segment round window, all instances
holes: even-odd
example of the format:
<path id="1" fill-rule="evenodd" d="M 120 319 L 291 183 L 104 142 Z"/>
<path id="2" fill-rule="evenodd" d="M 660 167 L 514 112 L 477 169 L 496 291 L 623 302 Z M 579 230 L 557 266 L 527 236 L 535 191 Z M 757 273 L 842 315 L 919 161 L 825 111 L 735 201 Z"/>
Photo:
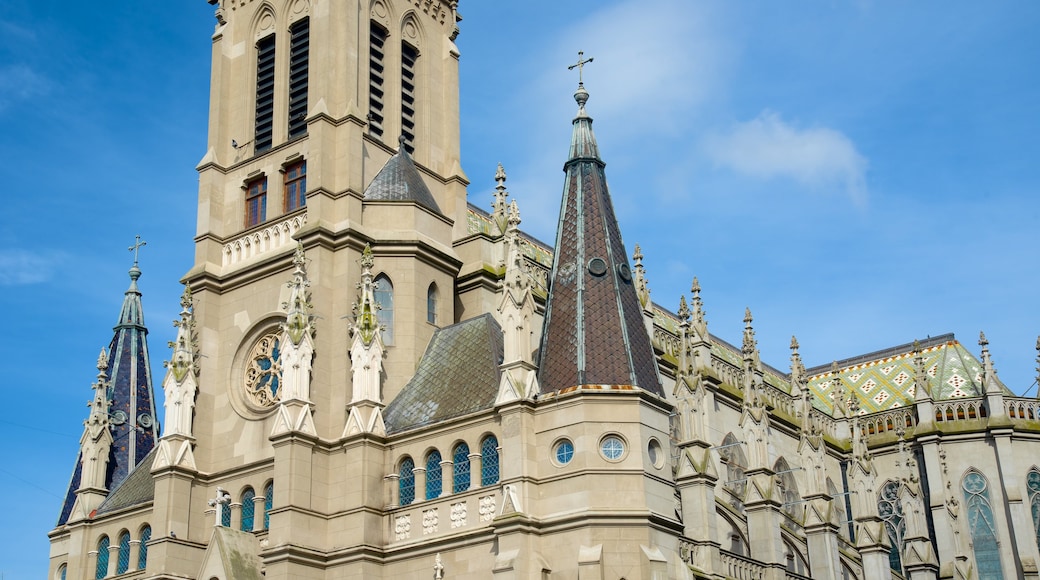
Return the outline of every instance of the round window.
<path id="1" fill-rule="evenodd" d="M 281 399 L 279 390 L 281 377 L 280 354 L 280 333 L 274 332 L 260 337 L 253 346 L 248 356 L 245 374 L 245 391 L 250 402 L 262 408 L 274 406 Z"/>
<path id="2" fill-rule="evenodd" d="M 664 454 L 660 443 L 655 439 L 650 439 L 647 448 L 648 454 L 650 461 L 654 467 L 659 469 L 663 466 L 664 460 Z"/>
<path id="3" fill-rule="evenodd" d="M 557 464 L 562 465 L 566 465 L 572 460 L 574 453 L 574 447 L 572 442 L 567 439 L 562 439 L 554 446 L 554 457 Z"/>
<path id="4" fill-rule="evenodd" d="M 625 451 L 625 445 L 621 438 L 615 435 L 609 435 L 601 441 L 600 449 L 603 456 L 607 459 L 612 461 L 616 461 L 621 459 Z"/>

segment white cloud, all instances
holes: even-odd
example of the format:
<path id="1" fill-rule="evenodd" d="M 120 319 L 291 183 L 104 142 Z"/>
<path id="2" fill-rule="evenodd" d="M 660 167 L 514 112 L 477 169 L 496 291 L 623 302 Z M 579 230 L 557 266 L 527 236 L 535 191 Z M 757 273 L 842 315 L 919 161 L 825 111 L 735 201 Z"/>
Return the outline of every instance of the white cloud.
<path id="1" fill-rule="evenodd" d="M 858 152 L 852 141 L 839 131 L 826 127 L 798 128 L 784 121 L 778 113 L 766 109 L 755 119 L 735 125 L 729 132 L 711 135 L 705 139 L 705 152 L 717 165 L 726 167 L 736 172 L 762 179 L 787 178 L 818 189 L 840 187 L 857 203 L 865 203 L 867 195 L 866 176 L 868 160 Z"/>
<path id="2" fill-rule="evenodd" d="M 40 254 L 22 250 L 9 250 L 0 250 L 0 286 L 28 285 L 44 282 L 51 278 L 54 269 L 60 258 L 56 255 L 50 254 Z"/>

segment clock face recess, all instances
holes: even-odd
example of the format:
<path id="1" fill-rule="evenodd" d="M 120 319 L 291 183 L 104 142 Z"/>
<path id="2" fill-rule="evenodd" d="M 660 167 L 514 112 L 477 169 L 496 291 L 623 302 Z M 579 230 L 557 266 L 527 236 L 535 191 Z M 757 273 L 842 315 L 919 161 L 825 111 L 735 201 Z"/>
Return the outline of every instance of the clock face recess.
<path id="1" fill-rule="evenodd" d="M 246 363 L 244 387 L 247 399 L 252 404 L 262 408 L 273 407 L 280 399 L 281 368 L 280 363 L 280 334 L 273 332 L 262 336 L 255 342 L 250 351 Z"/>

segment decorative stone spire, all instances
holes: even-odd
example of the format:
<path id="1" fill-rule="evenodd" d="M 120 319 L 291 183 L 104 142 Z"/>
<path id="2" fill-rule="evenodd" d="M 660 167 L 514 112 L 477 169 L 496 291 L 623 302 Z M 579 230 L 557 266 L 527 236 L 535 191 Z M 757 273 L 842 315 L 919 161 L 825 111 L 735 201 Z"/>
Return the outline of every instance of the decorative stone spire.
<path id="1" fill-rule="evenodd" d="M 979 340 L 978 344 L 981 346 L 982 352 L 981 351 L 983 366 L 983 382 L 986 394 L 990 394 L 1003 393 L 1001 388 L 988 346 L 989 342 L 985 336 L 984 332 L 980 331 Z"/>
<path id="2" fill-rule="evenodd" d="M 644 309 L 649 309 L 651 306 L 651 292 L 649 288 L 645 274 L 645 268 L 642 263 L 643 257 L 639 244 L 636 244 L 633 256 L 635 279 L 635 284 L 638 297 Z"/>
<path id="3" fill-rule="evenodd" d="M 926 515 L 926 510 L 918 465 L 915 452 L 908 448 L 905 438 L 905 428 L 898 426 L 896 433 L 899 438 L 896 465 L 902 485 L 899 494 L 899 500 L 906 527 L 905 540 L 903 549 L 907 571 L 911 573 L 911 568 L 926 568 L 937 567 L 937 561 L 929 534 Z"/>
<path id="4" fill-rule="evenodd" d="M 106 373 L 109 363 L 106 351 L 102 348 L 97 361 L 97 378 L 93 386 L 94 396 L 88 404 L 90 411 L 87 419 L 84 423 L 84 431 L 80 441 L 81 479 L 75 493 L 76 497 L 70 520 L 86 519 L 106 496 L 110 488 L 106 477 L 114 439 L 110 430 L 110 402 L 108 398 L 109 381 Z"/>
<path id="5" fill-rule="evenodd" d="M 374 258 L 370 245 L 366 244 L 360 260 L 361 280 L 357 285 L 359 296 L 353 307 L 353 320 L 350 326 L 352 342 L 350 352 L 352 375 L 352 398 L 347 421 L 343 433 L 344 437 L 362 433 L 385 435 L 385 426 L 382 414 L 383 402 L 381 396 L 383 361 L 385 350 L 382 335 L 383 328 L 378 322 L 377 314 L 378 306 L 374 294 L 375 289 L 373 272 Z"/>
<path id="6" fill-rule="evenodd" d="M 586 385 L 614 385 L 637 386 L 660 397 L 664 396 L 649 335 L 644 325 L 642 310 L 608 190 L 603 161 L 599 157 L 591 120 L 585 110 L 588 94 L 581 85 L 574 96 L 580 108 L 574 120 L 569 157 L 564 166 L 566 177 L 544 320 L 538 376 L 541 391 L 545 393 Z"/>
<path id="7" fill-rule="evenodd" d="M 686 301 L 685 296 L 680 296 L 680 304 L 677 314 L 679 318 L 680 342 L 679 373 L 688 374 L 692 372 L 692 348 L 690 344 L 690 317 L 691 313 Z"/>
<path id="8" fill-rule="evenodd" d="M 1037 365 L 1036 369 L 1037 373 L 1037 383 L 1038 387 L 1037 394 L 1037 398 L 1040 399 L 1040 336 L 1038 336 L 1035 348 L 1038 353 L 1036 359 Z"/>
<path id="9" fill-rule="evenodd" d="M 193 416 L 198 389 L 199 367 L 199 350 L 193 301 L 190 286 L 186 284 L 180 303 L 182 308 L 179 319 L 173 322 L 176 332 L 176 338 L 167 344 L 172 350 L 171 360 L 163 362 L 167 372 L 162 384 L 165 396 L 164 430 L 153 468 L 176 465 L 195 470 L 192 444 L 193 440 Z"/>
<path id="10" fill-rule="evenodd" d="M 799 344 L 795 336 L 792 336 L 790 344 L 791 355 L 790 372 L 791 396 L 797 400 L 801 400 L 802 396 L 805 368 L 799 353 Z"/>
<path id="11" fill-rule="evenodd" d="M 510 204 L 504 239 L 506 255 L 506 268 L 501 299 L 498 306 L 499 320 L 502 326 L 504 354 L 501 368 L 502 372 L 496 406 L 520 399 L 531 399 L 539 391 L 533 355 L 533 328 L 532 323 L 535 313 L 535 302 L 532 290 L 531 272 L 524 253 L 519 228 L 521 221 L 519 209 L 514 199 Z"/>
<path id="12" fill-rule="evenodd" d="M 839 419 L 847 417 L 847 402 L 848 394 L 842 381 L 840 375 L 840 370 L 836 361 L 833 360 L 831 370 L 833 412 L 832 416 Z"/>
<path id="13" fill-rule="evenodd" d="M 915 389 L 914 398 L 916 402 L 928 401 L 932 401 L 924 357 L 919 342 L 915 340 L 913 344 L 915 378 Z"/>
<path id="14" fill-rule="evenodd" d="M 496 170 L 495 179 L 497 183 L 494 195 L 494 200 L 492 204 L 492 221 L 498 228 L 498 233 L 501 235 L 506 232 L 507 227 L 509 204 L 507 200 L 509 194 L 506 188 L 505 184 L 507 176 L 501 163 L 499 163 Z"/>
<path id="15" fill-rule="evenodd" d="M 743 320 L 745 325 L 743 336 L 742 349 L 742 354 L 746 365 L 751 364 L 757 366 L 759 362 L 759 357 L 754 330 L 752 326 L 753 318 L 750 309 L 746 307 L 745 315 Z"/>
<path id="16" fill-rule="evenodd" d="M 289 432 L 298 432 L 316 436 L 311 409 L 310 394 L 311 372 L 314 353 L 313 337 L 314 333 L 312 307 L 308 290 L 310 284 L 306 270 L 306 257 L 302 242 L 298 242 L 294 253 L 292 279 L 286 284 L 290 291 L 289 299 L 281 305 L 286 312 L 285 322 L 281 324 L 280 361 L 282 370 L 281 385 L 281 398 L 278 409 L 278 416 L 272 429 L 272 435 L 279 435 Z"/>

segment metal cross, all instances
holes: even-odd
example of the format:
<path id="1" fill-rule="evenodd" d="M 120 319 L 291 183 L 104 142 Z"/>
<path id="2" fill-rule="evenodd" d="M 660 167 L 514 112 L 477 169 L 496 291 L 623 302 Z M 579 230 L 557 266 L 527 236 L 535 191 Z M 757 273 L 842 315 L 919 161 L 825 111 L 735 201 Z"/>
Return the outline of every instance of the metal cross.
<path id="1" fill-rule="evenodd" d="M 591 57 L 587 59 L 583 59 L 583 51 L 578 51 L 578 61 L 576 64 L 568 66 L 568 70 L 572 70 L 576 68 L 579 70 L 579 86 L 583 85 L 582 79 L 582 75 L 583 65 L 593 62 L 594 59 Z"/>
<path id="2" fill-rule="evenodd" d="M 129 247 L 128 250 L 134 252 L 134 266 L 138 265 L 138 259 L 139 249 L 147 244 L 147 242 L 141 240 L 141 236 L 137 235 L 135 238 L 135 244 Z"/>

